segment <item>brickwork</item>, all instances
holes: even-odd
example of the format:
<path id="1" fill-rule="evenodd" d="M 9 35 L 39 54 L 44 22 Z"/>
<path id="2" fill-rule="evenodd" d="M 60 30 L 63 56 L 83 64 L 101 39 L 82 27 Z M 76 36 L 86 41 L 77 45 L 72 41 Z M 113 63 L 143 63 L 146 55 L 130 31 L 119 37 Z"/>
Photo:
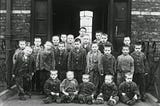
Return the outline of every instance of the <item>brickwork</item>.
<path id="1" fill-rule="evenodd" d="M 132 26 L 131 24 L 132 32 L 132 39 L 137 39 L 135 38 L 139 39 L 148 40 L 148 39 L 153 40 L 160 40 L 160 0 L 132 0 Z"/>

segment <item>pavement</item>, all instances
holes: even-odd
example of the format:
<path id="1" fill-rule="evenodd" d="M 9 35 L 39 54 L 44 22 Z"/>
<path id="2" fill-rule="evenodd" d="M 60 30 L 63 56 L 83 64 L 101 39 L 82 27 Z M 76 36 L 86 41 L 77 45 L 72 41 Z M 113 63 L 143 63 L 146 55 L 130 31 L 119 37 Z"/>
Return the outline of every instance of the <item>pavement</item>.
<path id="1" fill-rule="evenodd" d="M 39 95 L 33 95 L 31 99 L 29 99 L 26 95 L 27 99 L 28 100 L 24 101 L 19 100 L 17 95 L 14 95 L 16 96 L 11 97 L 4 101 L 0 101 L 0 106 L 89 106 L 86 104 L 76 104 L 72 103 L 66 104 L 58 104 L 54 103 L 48 104 L 44 104 L 42 101 L 44 97 Z M 134 105 L 135 106 L 158 106 L 158 104 L 149 103 L 145 102 L 140 102 Z M 127 105 L 120 103 L 119 103 L 115 106 L 127 106 Z M 102 105 L 97 105 L 100 106 L 106 106 L 108 105 L 100 104 Z M 92 104 L 91 106 L 97 106 L 96 104 Z"/>

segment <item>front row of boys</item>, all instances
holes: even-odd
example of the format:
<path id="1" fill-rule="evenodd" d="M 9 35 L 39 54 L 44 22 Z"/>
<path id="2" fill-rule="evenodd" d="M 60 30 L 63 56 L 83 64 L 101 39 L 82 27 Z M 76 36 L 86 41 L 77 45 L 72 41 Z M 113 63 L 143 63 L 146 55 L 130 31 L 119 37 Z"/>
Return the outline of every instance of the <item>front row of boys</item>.
<path id="1" fill-rule="evenodd" d="M 74 72 L 72 71 L 68 71 L 66 74 L 66 79 L 64 79 L 61 83 L 60 80 L 56 77 L 58 77 L 58 72 L 57 70 L 53 70 L 51 71 L 50 72 L 50 77 L 46 82 L 44 86 L 45 95 L 46 93 L 47 97 L 42 101 L 46 104 L 54 102 L 59 103 L 69 103 L 74 102 L 82 104 L 90 104 L 95 103 L 97 104 L 104 103 L 104 102 L 111 106 L 115 105 L 118 103 L 119 99 L 120 101 L 129 105 L 133 105 L 138 100 L 139 96 L 139 91 L 137 85 L 133 82 L 132 81 L 133 74 L 129 73 L 126 73 L 125 76 L 125 81 L 118 86 L 120 87 L 117 87 L 113 80 L 113 76 L 111 75 L 107 75 L 105 76 L 105 80 L 102 86 L 101 85 L 100 93 L 97 97 L 93 97 L 95 96 L 95 90 L 96 92 L 95 85 L 91 82 L 90 81 L 90 75 L 86 74 L 83 74 L 82 79 L 82 83 L 78 85 L 78 83 L 76 79 L 74 77 Z"/>
<path id="2" fill-rule="evenodd" d="M 111 55 L 111 46 L 105 46 L 104 49 L 104 55 L 103 55 L 98 51 L 98 47 L 97 43 L 92 43 L 91 50 L 88 54 L 86 58 L 87 61 L 86 66 L 86 74 L 89 74 L 90 80 L 94 85 L 95 87 L 94 94 L 92 94 L 92 97 L 98 97 L 98 100 L 101 96 L 96 94 L 99 94 L 99 88 L 101 88 L 101 77 L 104 76 L 108 75 L 116 77 L 115 74 L 117 74 L 117 85 L 120 86 L 125 79 L 124 79 L 126 75 L 130 76 L 135 76 L 133 77 L 139 76 L 139 78 L 144 79 L 144 66 L 145 66 L 143 62 L 145 58 L 144 54 L 139 50 L 140 46 L 138 45 L 135 46 L 135 52 L 132 53 L 132 58 L 129 54 L 129 47 L 125 45 L 122 49 L 122 55 L 118 56 L 117 67 L 118 71 L 116 71 L 115 64 L 115 59 L 113 55 Z M 15 77 L 17 88 L 18 86 L 20 99 L 24 100 L 25 99 L 24 95 L 27 93 L 31 94 L 30 93 L 23 85 L 29 80 L 33 74 L 32 68 L 36 66 L 32 55 L 31 56 L 32 50 L 30 47 L 26 47 L 25 46 L 24 53 L 17 57 L 18 58 L 14 65 L 13 73 L 13 77 Z M 78 89 L 79 87 L 76 86 L 72 87 L 73 85 L 78 84 L 76 80 L 78 80 L 79 84 L 81 81 L 79 81 L 84 79 L 80 79 L 81 75 L 79 75 L 79 73 L 74 73 L 77 75 L 74 80 L 70 81 L 68 77 L 60 84 L 60 89 L 62 93 L 62 95 L 58 93 L 53 92 L 52 94 L 60 95 L 62 97 L 58 100 L 61 101 L 69 102 L 73 100 L 74 100 L 76 94 L 80 92 Z M 47 61 L 52 59 L 51 57 L 55 58 L 54 57 L 54 55 L 44 60 L 44 59 L 47 55 L 45 54 L 52 54 L 50 49 L 52 44 L 50 42 L 46 42 L 45 46 L 44 46 L 46 50 L 45 49 L 44 55 L 39 55 L 42 63 L 38 64 L 40 68 L 40 70 L 44 71 L 40 72 L 42 77 L 40 82 L 42 87 L 49 76 L 49 71 L 53 69 L 48 68 L 50 67 L 54 67 L 55 65 L 54 61 L 50 61 L 54 63 L 52 64 L 46 62 L 50 62 L 49 61 Z M 128 92 L 129 93 L 133 90 L 132 88 L 137 85 L 128 83 L 123 85 L 125 86 L 124 87 L 122 86 L 123 89 L 127 89 L 125 93 L 123 91 L 121 96 L 119 96 L 121 101 L 121 97 L 123 97 L 128 96 Z M 143 81 L 137 86 L 140 86 L 140 93 L 143 94 L 142 91 L 144 91 L 143 85 Z M 118 98 L 112 96 L 110 100 L 114 99 L 111 103 L 117 103 L 114 101 L 118 101 Z M 81 67 L 80 66 L 78 70 L 75 66 L 76 70 L 72 69 L 73 67 L 72 65 L 70 71 L 80 71 Z M 79 40 L 75 40 L 75 44 L 77 41 L 77 47 L 79 47 Z M 130 89 L 124 88 L 130 86 L 131 88 Z M 80 50 L 75 48 L 76 52 Z M 136 99 L 139 97 L 135 96 L 133 97 Z M 128 73 L 131 73 L 131 75 L 128 75 Z M 49 100 L 47 98 L 45 102 Z M 132 103 L 130 100 L 129 104 Z M 104 93 L 101 90 L 102 94 Z M 50 102 L 51 98 L 49 98 Z M 72 82 L 74 83 L 69 83 Z M 129 97 L 130 99 L 130 94 Z M 67 99 L 70 98 L 69 100 Z"/>

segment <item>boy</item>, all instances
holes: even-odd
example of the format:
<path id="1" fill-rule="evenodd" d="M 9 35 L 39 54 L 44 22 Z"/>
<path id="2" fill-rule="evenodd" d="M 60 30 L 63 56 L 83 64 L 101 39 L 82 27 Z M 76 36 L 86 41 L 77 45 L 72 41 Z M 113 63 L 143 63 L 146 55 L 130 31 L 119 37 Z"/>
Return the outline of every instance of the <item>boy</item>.
<path id="1" fill-rule="evenodd" d="M 34 45 L 32 47 L 33 51 L 32 54 L 36 63 L 37 63 L 37 57 L 39 52 L 43 50 L 43 46 L 41 46 L 41 38 L 34 38 Z M 40 86 L 39 77 L 39 71 L 37 67 L 36 66 L 36 71 L 33 76 L 32 81 L 32 90 L 35 90 L 35 85 L 36 87 L 36 91 L 40 92 L 39 91 L 39 84 Z"/>
<path id="2" fill-rule="evenodd" d="M 53 49 L 55 52 L 58 50 L 58 45 L 60 41 L 59 36 L 57 35 L 52 37 Z"/>
<path id="3" fill-rule="evenodd" d="M 110 45 L 112 48 L 110 49 L 113 49 L 112 43 L 111 44 L 108 40 L 108 35 L 104 33 L 102 33 L 101 40 L 98 45 L 99 45 L 99 50 L 102 51 L 100 52 L 104 54 L 104 46 L 106 45 Z"/>
<path id="4" fill-rule="evenodd" d="M 55 68 L 55 58 L 54 53 L 52 49 L 52 43 L 48 41 L 46 41 L 45 45 L 44 43 L 44 48 L 43 50 L 39 52 L 37 60 L 37 66 L 40 71 L 40 80 L 39 78 L 40 84 L 40 88 L 39 88 L 42 94 L 43 92 L 43 88 L 45 81 L 49 78 L 50 70 L 54 70 Z"/>
<path id="5" fill-rule="evenodd" d="M 84 103 L 88 104 L 92 104 L 93 99 L 95 92 L 95 85 L 91 82 L 89 82 L 89 74 L 83 74 L 82 78 L 83 82 L 83 83 L 80 84 L 79 87 L 78 99 L 79 103 L 83 104 Z"/>
<path id="6" fill-rule="evenodd" d="M 146 69 L 145 71 L 146 67 L 145 69 L 146 65 L 145 66 L 146 62 L 146 57 L 144 53 L 142 51 L 141 53 L 142 47 L 143 46 L 139 43 L 136 43 L 135 46 L 135 51 L 131 53 L 132 58 L 133 56 L 134 62 L 134 66 L 135 72 L 134 70 L 133 80 L 139 87 L 140 92 L 142 101 L 145 93 L 145 79 Z"/>
<path id="7" fill-rule="evenodd" d="M 22 40 L 20 40 L 19 43 L 19 48 L 17 49 L 16 50 L 13 56 L 13 64 L 15 64 L 16 60 L 17 57 L 19 53 L 23 53 L 22 52 L 26 46 L 26 41 Z"/>
<path id="8" fill-rule="evenodd" d="M 85 34 L 83 38 L 83 42 L 82 46 L 86 51 L 87 54 L 89 52 L 91 48 L 91 44 L 89 39 L 89 35 L 87 33 L 86 36 Z"/>
<path id="9" fill-rule="evenodd" d="M 132 82 L 132 80 L 133 74 L 131 73 L 126 73 L 125 76 L 125 81 L 120 84 L 119 89 L 119 95 L 121 102 L 122 102 L 128 105 L 132 105 L 135 104 L 139 97 L 139 91 L 137 86 L 136 83 Z"/>
<path id="10" fill-rule="evenodd" d="M 65 34 L 61 34 L 61 38 L 60 36 L 61 42 L 64 42 L 66 47 L 67 41 L 67 35 Z"/>
<path id="11" fill-rule="evenodd" d="M 78 83 L 81 83 L 82 81 L 82 76 L 85 72 L 86 60 L 86 52 L 81 46 L 81 40 L 77 38 L 76 40 L 75 38 L 74 47 L 70 52 L 68 58 L 68 70 L 72 70 L 75 74 L 75 78 L 77 79 Z"/>
<path id="12" fill-rule="evenodd" d="M 83 44 L 85 33 L 86 35 L 87 29 L 85 27 L 81 27 L 79 31 L 79 35 L 80 34 L 77 38 L 76 36 L 76 40 L 78 37 L 81 41 L 81 44 Z"/>
<path id="13" fill-rule="evenodd" d="M 46 104 L 54 102 L 60 102 L 60 96 L 59 98 L 60 92 L 60 81 L 57 77 L 58 75 L 58 71 L 56 70 L 51 70 L 50 73 L 50 78 L 45 82 L 44 87 L 44 91 L 47 96 L 47 98 L 42 101 Z"/>
<path id="14" fill-rule="evenodd" d="M 74 36 L 71 34 L 70 33 L 67 37 L 67 47 L 66 48 L 68 52 L 68 54 L 71 50 L 72 49 L 74 48 Z"/>
<path id="15" fill-rule="evenodd" d="M 117 83 L 118 85 L 122 82 L 124 81 L 125 75 L 124 77 L 125 73 L 131 72 L 133 75 L 134 71 L 134 60 L 129 54 L 129 46 L 123 46 L 122 51 L 122 53 L 119 57 L 118 55 L 117 62 Z"/>
<path id="16" fill-rule="evenodd" d="M 62 92 L 61 101 L 61 102 L 66 103 L 70 103 L 74 101 L 78 93 L 78 83 L 76 79 L 74 79 L 74 72 L 72 71 L 68 71 L 66 74 L 66 76 L 67 78 L 63 80 L 63 81 L 60 85 L 60 91 Z"/>
<path id="17" fill-rule="evenodd" d="M 102 35 L 102 32 L 100 31 L 96 31 L 96 35 L 95 33 L 96 39 L 93 41 L 96 42 L 98 45 L 100 43 Z"/>
<path id="18" fill-rule="evenodd" d="M 105 77 L 105 81 L 101 87 L 100 93 L 97 98 L 96 102 L 101 103 L 108 102 L 106 103 L 110 106 L 116 105 L 119 99 L 118 95 L 117 97 L 118 91 L 116 84 L 113 82 L 113 76 L 111 75 L 106 75 Z"/>
<path id="19" fill-rule="evenodd" d="M 26 100 L 25 96 L 24 98 L 25 94 L 26 94 L 30 96 L 31 98 L 31 91 L 30 93 L 31 87 L 31 79 L 33 74 L 35 70 L 35 64 L 34 59 L 31 55 L 32 51 L 31 47 L 26 46 L 24 50 L 23 49 L 23 53 L 20 53 L 17 57 L 16 61 L 13 67 L 12 77 L 15 78 L 16 83 L 18 90 L 19 94 L 18 95 L 20 100 Z"/>
<path id="20" fill-rule="evenodd" d="M 104 76 L 108 74 L 113 75 L 114 77 L 116 70 L 116 61 L 115 57 L 111 54 L 111 50 L 112 46 L 110 45 L 105 45 L 104 48 L 104 54 L 102 58 L 103 69 L 104 75 Z"/>
<path id="21" fill-rule="evenodd" d="M 95 95 L 96 97 L 98 93 L 98 89 L 101 85 L 100 86 L 101 80 L 101 76 L 103 76 L 103 72 L 102 59 L 102 55 L 103 57 L 102 53 L 98 50 L 98 44 L 94 42 L 95 43 L 92 43 L 91 51 L 89 53 L 88 51 L 87 57 L 86 61 L 87 59 L 86 73 L 88 73 L 90 75 L 91 81 L 96 87 L 96 95 Z"/>
<path id="22" fill-rule="evenodd" d="M 60 42 L 58 46 L 58 49 L 56 53 L 55 51 L 55 69 L 58 70 L 59 76 L 58 74 L 58 78 L 62 81 L 65 79 L 67 70 L 68 55 L 67 49 L 66 51 L 65 47 L 65 43 L 64 42 Z"/>

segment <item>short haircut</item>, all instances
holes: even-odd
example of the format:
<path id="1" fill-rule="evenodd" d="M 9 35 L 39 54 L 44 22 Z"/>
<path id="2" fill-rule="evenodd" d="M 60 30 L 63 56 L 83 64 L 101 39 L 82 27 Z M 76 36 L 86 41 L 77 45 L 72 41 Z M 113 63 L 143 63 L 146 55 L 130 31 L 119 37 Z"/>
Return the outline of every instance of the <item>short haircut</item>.
<path id="1" fill-rule="evenodd" d="M 45 44 L 48 43 L 51 45 L 53 44 L 49 41 L 46 41 Z"/>
<path id="2" fill-rule="evenodd" d="M 93 43 L 92 41 L 92 45 L 96 44 L 98 47 L 98 43 L 94 41 Z"/>
<path id="3" fill-rule="evenodd" d="M 85 76 L 87 76 L 89 79 L 90 75 L 88 74 L 84 74 L 83 73 L 82 78 Z"/>
<path id="4" fill-rule="evenodd" d="M 54 73 L 58 74 L 58 70 L 50 70 L 50 75 L 52 72 L 56 72 Z"/>
<path id="5" fill-rule="evenodd" d="M 80 30 L 83 29 L 84 29 L 86 33 L 87 29 L 85 27 L 81 27 Z"/>
<path id="6" fill-rule="evenodd" d="M 129 36 L 125 36 L 124 39 L 129 38 L 130 40 L 130 37 Z"/>
<path id="7" fill-rule="evenodd" d="M 80 42 L 81 44 L 81 40 L 78 38 L 76 38 L 74 42 Z"/>
<path id="8" fill-rule="evenodd" d="M 125 78 L 128 77 L 132 77 L 133 79 L 133 74 L 131 72 L 127 72 L 126 74 L 125 72 Z"/>
<path id="9" fill-rule="evenodd" d="M 123 46 L 122 45 L 122 49 L 127 48 L 129 49 L 129 46 L 127 45 Z"/>
<path id="10" fill-rule="evenodd" d="M 71 73 L 74 75 L 74 72 L 72 71 L 67 71 L 66 74 Z"/>
<path id="11" fill-rule="evenodd" d="M 72 36 L 74 39 L 74 35 L 72 34 L 68 34 L 67 37 L 70 36 Z"/>
<path id="12" fill-rule="evenodd" d="M 20 40 L 17 42 L 21 43 L 19 42 L 25 42 L 26 44 L 26 41 L 24 40 Z"/>
<path id="13" fill-rule="evenodd" d="M 109 74 L 108 74 L 104 76 L 106 77 L 105 78 L 108 76 L 112 78 L 113 81 L 113 75 Z"/>
<path id="14" fill-rule="evenodd" d="M 59 42 L 59 44 L 64 44 L 65 46 L 65 42 Z"/>
<path id="15" fill-rule="evenodd" d="M 108 47 L 112 48 L 112 45 L 110 44 L 105 44 L 104 47 Z"/>
<path id="16" fill-rule="evenodd" d="M 108 34 L 104 33 L 102 33 L 102 36 L 104 36 L 108 37 Z"/>
<path id="17" fill-rule="evenodd" d="M 101 33 L 102 35 L 102 31 L 98 30 L 94 33 Z"/>
<path id="18" fill-rule="evenodd" d="M 52 36 L 52 39 L 56 37 L 59 38 L 59 35 L 56 35 Z"/>
<path id="19" fill-rule="evenodd" d="M 41 38 L 39 37 L 35 37 L 34 40 L 36 39 L 40 39 L 41 41 Z"/>

